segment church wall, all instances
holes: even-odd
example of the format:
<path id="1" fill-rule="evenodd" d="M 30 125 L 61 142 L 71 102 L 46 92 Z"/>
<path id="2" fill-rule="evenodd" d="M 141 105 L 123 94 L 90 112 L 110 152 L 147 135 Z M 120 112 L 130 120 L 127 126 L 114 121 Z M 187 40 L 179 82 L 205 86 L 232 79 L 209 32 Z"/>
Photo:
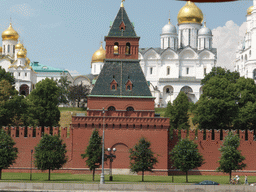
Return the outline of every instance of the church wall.
<path id="1" fill-rule="evenodd" d="M 8 67 L 11 65 L 9 64 L 11 64 L 9 60 L 5 59 L 4 59 L 0 61 L 0 65 L 2 69 L 3 67 L 8 73 L 9 69 Z"/>

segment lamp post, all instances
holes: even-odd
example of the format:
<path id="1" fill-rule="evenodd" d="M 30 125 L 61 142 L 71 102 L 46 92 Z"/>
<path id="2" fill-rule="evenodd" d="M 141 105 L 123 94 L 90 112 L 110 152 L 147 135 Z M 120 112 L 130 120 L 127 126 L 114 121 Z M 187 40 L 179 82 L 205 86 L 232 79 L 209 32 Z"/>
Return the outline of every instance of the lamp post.
<path id="1" fill-rule="evenodd" d="M 31 165 L 30 176 L 30 180 L 32 180 L 32 156 L 33 150 L 31 150 Z"/>
<path id="2" fill-rule="evenodd" d="M 109 155 L 106 157 L 110 158 L 110 175 L 109 180 L 112 181 L 113 181 L 112 170 L 112 163 L 114 158 L 116 158 L 116 156 L 112 153 L 111 152 L 111 148 L 108 148 Z M 115 153 L 116 149 L 117 148 L 113 148 L 113 152 Z"/>
<path id="3" fill-rule="evenodd" d="M 103 135 L 102 150 L 102 171 L 100 180 L 100 184 L 104 184 L 105 183 L 104 176 L 104 133 L 105 135 L 104 125 L 105 121 L 104 123 L 105 117 L 105 111 L 103 107 L 102 111 L 103 115 Z"/>

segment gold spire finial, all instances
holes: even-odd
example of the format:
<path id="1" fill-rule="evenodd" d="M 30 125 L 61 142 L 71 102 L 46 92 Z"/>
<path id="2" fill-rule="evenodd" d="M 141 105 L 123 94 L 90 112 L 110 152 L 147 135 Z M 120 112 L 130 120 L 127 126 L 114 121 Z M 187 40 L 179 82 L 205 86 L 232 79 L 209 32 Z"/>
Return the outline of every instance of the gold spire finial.
<path id="1" fill-rule="evenodd" d="M 170 9 L 169 12 L 169 19 L 167 20 L 169 20 L 168 24 L 171 24 L 170 20 L 171 22 L 170 15 Z"/>
<path id="2" fill-rule="evenodd" d="M 206 21 L 204 21 L 204 27 L 206 27 Z"/>
<path id="3" fill-rule="evenodd" d="M 124 7 L 124 6 L 123 2 L 126 0 L 121 0 L 121 6 L 119 7 Z"/>

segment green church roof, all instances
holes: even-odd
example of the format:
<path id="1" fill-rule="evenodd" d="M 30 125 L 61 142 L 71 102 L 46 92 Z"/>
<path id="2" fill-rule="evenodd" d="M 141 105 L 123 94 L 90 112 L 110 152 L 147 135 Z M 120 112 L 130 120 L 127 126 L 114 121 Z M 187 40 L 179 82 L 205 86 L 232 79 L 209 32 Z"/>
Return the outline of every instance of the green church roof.
<path id="1" fill-rule="evenodd" d="M 36 72 L 66 72 L 64 73 L 68 72 L 67 70 L 56 68 L 40 64 L 38 62 L 35 62 L 31 63 L 31 65 L 32 69 Z"/>
<path id="2" fill-rule="evenodd" d="M 127 14 L 124 8 L 125 7 L 120 7 L 119 11 L 114 21 L 108 34 L 108 37 L 137 37 L 136 32 L 135 32 L 133 24 L 131 23 Z M 121 31 L 120 28 L 120 26 L 122 23 L 123 22 L 125 26 L 125 30 Z"/>

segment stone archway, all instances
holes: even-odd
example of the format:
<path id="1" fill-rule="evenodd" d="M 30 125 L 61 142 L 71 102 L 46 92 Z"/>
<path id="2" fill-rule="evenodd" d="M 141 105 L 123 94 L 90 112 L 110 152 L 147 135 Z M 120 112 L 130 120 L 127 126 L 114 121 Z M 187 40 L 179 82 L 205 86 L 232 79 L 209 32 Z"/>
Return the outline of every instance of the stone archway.
<path id="1" fill-rule="evenodd" d="M 167 105 L 170 100 L 171 103 L 173 93 L 174 91 L 173 87 L 170 85 L 166 85 L 163 89 L 163 99 L 162 100 L 165 106 Z"/>
<path id="2" fill-rule="evenodd" d="M 28 96 L 29 94 L 29 86 L 25 84 L 23 84 L 20 86 L 19 93 L 21 95 Z"/>
<path id="3" fill-rule="evenodd" d="M 130 162 L 129 155 L 130 155 L 129 151 L 129 147 L 126 144 L 122 143 L 118 143 L 112 146 L 114 147 L 111 148 L 116 148 L 116 152 L 115 153 L 116 157 L 114 161 L 113 162 L 112 166 L 113 170 L 112 169 L 113 174 L 130 174 L 130 168 L 129 170 Z"/>
<path id="4" fill-rule="evenodd" d="M 195 97 L 194 92 L 193 94 L 193 89 L 189 86 L 183 86 L 180 91 L 181 92 L 183 92 L 187 95 L 189 102 L 193 102 L 193 101 Z"/>

